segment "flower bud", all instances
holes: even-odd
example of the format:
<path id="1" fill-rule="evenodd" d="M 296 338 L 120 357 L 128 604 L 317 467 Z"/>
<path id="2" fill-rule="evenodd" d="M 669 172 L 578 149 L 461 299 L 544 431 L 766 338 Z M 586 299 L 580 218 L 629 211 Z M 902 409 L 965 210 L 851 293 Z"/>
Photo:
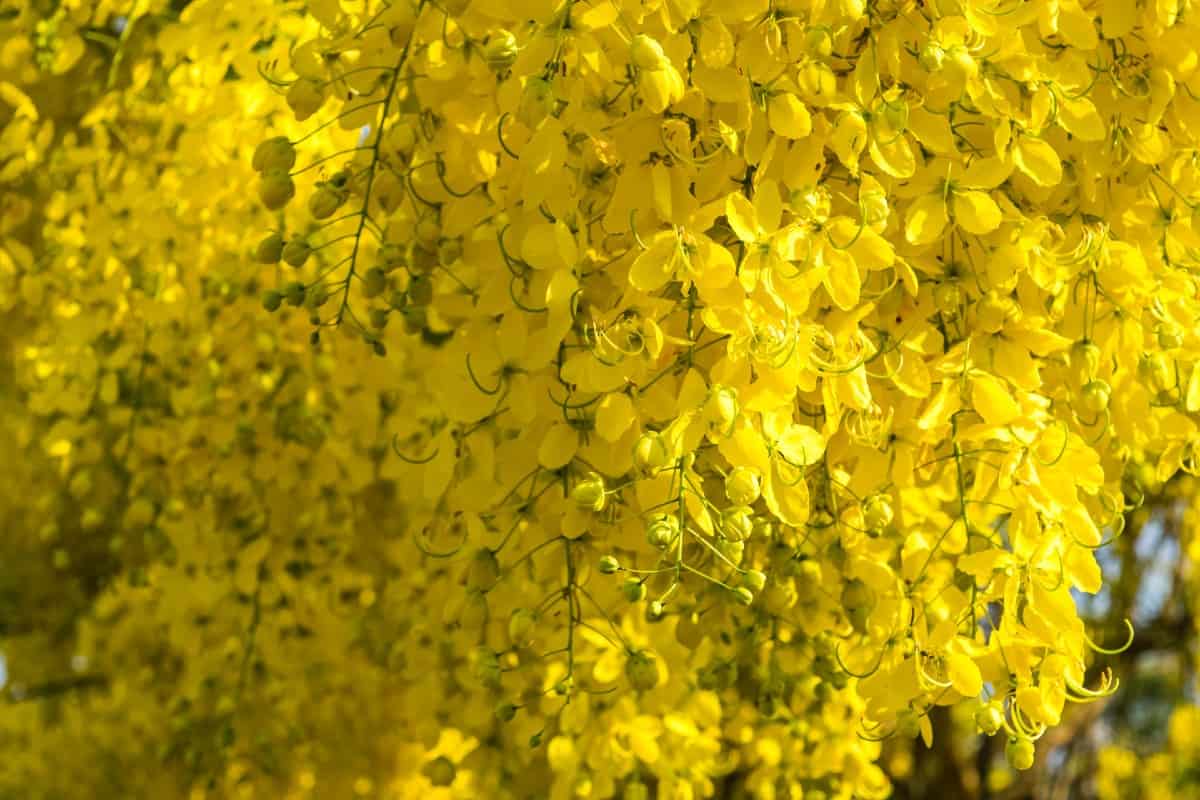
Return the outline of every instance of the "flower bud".
<path id="1" fill-rule="evenodd" d="M 326 186 L 322 186 L 310 196 L 308 205 L 311 215 L 316 219 L 327 219 L 340 207 L 343 201 L 343 195 L 339 192 Z"/>
<path id="2" fill-rule="evenodd" d="M 753 512 L 748 506 L 733 506 L 722 512 L 721 521 L 721 531 L 725 539 L 735 542 L 744 542 L 752 536 L 754 528 Z"/>
<path id="3" fill-rule="evenodd" d="M 670 546 L 680 534 L 680 528 L 678 520 L 674 515 L 666 514 L 658 514 L 653 517 L 646 527 L 646 537 L 650 545 L 661 550 Z"/>
<path id="4" fill-rule="evenodd" d="M 291 281 L 285 285 L 283 294 L 287 302 L 294 307 L 298 307 L 302 305 L 306 296 L 306 290 L 304 284 L 298 281 Z"/>
<path id="5" fill-rule="evenodd" d="M 1173 374 L 1173 370 L 1170 358 L 1165 353 L 1157 352 L 1144 354 L 1139 360 L 1138 367 L 1139 379 L 1150 389 L 1156 392 L 1161 392 L 1173 387 Z"/>
<path id="6" fill-rule="evenodd" d="M 494 552 L 487 548 L 480 548 L 476 552 L 468 571 L 468 586 L 482 591 L 486 591 L 496 584 L 500 576 L 500 566 Z"/>
<path id="7" fill-rule="evenodd" d="M 1091 415 L 1098 415 L 1102 413 L 1108 408 L 1111 397 L 1111 389 L 1108 383 L 1102 380 L 1093 380 L 1086 384 L 1082 389 L 1080 398 L 1082 409 Z"/>
<path id="8" fill-rule="evenodd" d="M 433 300 L 433 284 L 430 278 L 424 275 L 415 275 L 410 282 L 407 291 L 408 301 L 412 306 L 421 307 L 429 306 Z"/>
<path id="9" fill-rule="evenodd" d="M 634 447 L 634 461 L 639 470 L 643 472 L 654 472 L 664 468 L 671 463 L 671 451 L 666 440 L 660 433 L 653 431 L 647 431 L 640 436 Z"/>
<path id="10" fill-rule="evenodd" d="M 279 291 L 271 289 L 264 292 L 262 296 L 262 304 L 265 310 L 270 312 L 274 312 L 278 310 L 283 302 L 283 296 Z"/>
<path id="11" fill-rule="evenodd" d="M 946 55 L 944 50 L 941 45 L 931 40 L 925 43 L 921 49 L 919 55 L 918 60 L 923 69 L 929 72 L 936 72 L 942 69 L 944 64 Z"/>
<path id="12" fill-rule="evenodd" d="M 1035 746 L 1031 740 L 1024 738 L 1010 738 L 1005 749 L 1005 756 L 1008 763 L 1012 768 L 1021 771 L 1030 769 L 1034 764 L 1036 752 Z"/>
<path id="13" fill-rule="evenodd" d="M 595 473 L 589 473 L 588 477 L 574 486 L 570 494 L 572 500 L 580 510 L 598 512 L 603 510 L 606 504 L 606 491 L 602 477 Z"/>
<path id="14" fill-rule="evenodd" d="M 658 668 L 653 656 L 645 651 L 635 651 L 628 655 L 625 667 L 625 674 L 631 685 L 638 691 L 646 691 L 652 689 L 657 685 L 659 678 Z"/>
<path id="15" fill-rule="evenodd" d="M 614 574 L 620 570 L 620 565 L 618 560 L 612 555 L 605 555 L 600 559 L 598 567 L 599 571 L 603 574 Z"/>
<path id="16" fill-rule="evenodd" d="M 753 592 L 748 588 L 743 586 L 733 590 L 733 594 L 734 598 L 740 605 L 748 607 L 753 603 L 755 596 Z"/>
<path id="17" fill-rule="evenodd" d="M 515 718 L 517 711 L 517 706 L 509 702 L 501 702 L 496 707 L 494 712 L 497 719 L 501 722 L 510 722 Z"/>
<path id="18" fill-rule="evenodd" d="M 509 30 L 500 29 L 492 32 L 483 48 L 483 58 L 490 68 L 497 71 L 503 71 L 512 65 L 516 60 L 519 50 L 516 37 Z"/>
<path id="19" fill-rule="evenodd" d="M 762 572 L 758 570 L 749 570 L 742 575 L 742 585 L 753 592 L 757 593 L 762 591 L 766 584 L 766 575 Z"/>
<path id="20" fill-rule="evenodd" d="M 256 147 L 252 159 L 252 166 L 254 170 L 261 173 L 273 169 L 288 171 L 294 166 L 296 159 L 296 150 L 286 136 L 278 136 L 263 141 Z"/>
<path id="21" fill-rule="evenodd" d="M 379 267 L 373 267 L 367 271 L 363 278 L 363 292 L 366 297 L 371 298 L 376 297 L 383 293 L 387 285 L 387 276 Z"/>
<path id="22" fill-rule="evenodd" d="M 1100 348 L 1093 342 L 1089 340 L 1081 340 L 1073 343 L 1069 356 L 1069 361 L 1074 377 L 1081 384 L 1085 384 L 1094 378 L 1099 367 L 1101 356 Z"/>
<path id="23" fill-rule="evenodd" d="M 702 410 L 704 420 L 708 423 L 710 432 L 725 437 L 731 435 L 740 413 L 737 390 L 731 387 L 719 385 L 714 385 L 711 389 Z"/>
<path id="24" fill-rule="evenodd" d="M 290 265 L 297 268 L 302 267 L 309 257 L 312 251 L 312 249 L 307 240 L 303 238 L 293 238 L 287 242 L 282 251 L 283 260 Z"/>
<path id="25" fill-rule="evenodd" d="M 730 471 L 725 480 L 725 493 L 730 502 L 738 506 L 749 506 L 758 500 L 761 494 L 762 475 L 756 468 L 740 466 Z"/>
<path id="26" fill-rule="evenodd" d="M 656 71 L 664 69 L 669 62 L 660 43 L 651 37 L 644 34 L 639 34 L 633 37 L 630 47 L 630 57 L 632 62 L 637 68 L 648 71 Z"/>
<path id="27" fill-rule="evenodd" d="M 293 180 L 285 169 L 272 169 L 265 171 L 259 185 L 259 197 L 264 206 L 270 210 L 280 210 L 294 197 L 295 188 Z"/>
<path id="28" fill-rule="evenodd" d="M 279 262 L 281 258 L 284 245 L 282 237 L 279 233 L 272 233 L 259 242 L 255 252 L 255 260 L 262 264 L 275 264 Z"/>
<path id="29" fill-rule="evenodd" d="M 298 121 L 305 121 L 319 110 L 325 101 L 324 85 L 315 79 L 307 78 L 300 78 L 292 84 L 287 93 L 286 100 Z"/>
<path id="30" fill-rule="evenodd" d="M 890 497 L 885 494 L 877 494 L 867 498 L 862 507 L 865 527 L 872 532 L 879 532 L 890 526 L 894 518 L 894 513 Z"/>
<path id="31" fill-rule="evenodd" d="M 1004 722 L 1004 714 L 1001 708 L 994 702 L 990 702 L 981 706 L 974 714 L 974 720 L 978 730 L 985 735 L 989 736 L 993 735 L 1000 730 Z"/>
<path id="32" fill-rule="evenodd" d="M 450 786 L 454 781 L 456 774 L 456 765 L 445 756 L 440 756 L 425 764 L 421 771 L 432 785 L 438 787 Z"/>
<path id="33" fill-rule="evenodd" d="M 510 642 L 514 647 L 519 646 L 525 642 L 536 621 L 532 611 L 525 608 L 516 608 L 510 614 L 507 626 L 507 631 Z"/>
<path id="34" fill-rule="evenodd" d="M 643 580 L 635 577 L 631 577 L 626 580 L 622 586 L 622 592 L 628 601 L 632 603 L 639 602 L 645 598 L 646 594 L 646 589 Z"/>

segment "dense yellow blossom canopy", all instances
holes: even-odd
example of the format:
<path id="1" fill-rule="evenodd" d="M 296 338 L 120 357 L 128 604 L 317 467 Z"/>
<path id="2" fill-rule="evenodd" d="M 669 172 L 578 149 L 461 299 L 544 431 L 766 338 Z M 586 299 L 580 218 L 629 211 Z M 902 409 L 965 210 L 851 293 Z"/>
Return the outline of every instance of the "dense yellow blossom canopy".
<path id="1" fill-rule="evenodd" d="M 0 637 L 12 697 L 72 696 L 53 707 L 16 702 L 0 722 L 0 738 L 32 753 L 0 762 L 0 796 L 78 797 L 81 785 L 152 797 L 702 798 L 736 790 L 756 798 L 886 798 L 879 743 L 897 736 L 931 739 L 935 706 L 966 708 L 981 733 L 1004 736 L 1009 764 L 1025 770 L 1069 703 L 1106 698 L 1119 684 L 1104 662 L 1132 631 L 1087 631 L 1077 603 L 1105 582 L 1097 559 L 1150 486 L 1197 467 L 1200 412 L 1199 18 L 1185 1 L 397 0 L 63 2 L 22 3 L 0 13 L 0 437 L 4 452 Z M 40 755 L 52 749 L 89 752 L 67 770 Z M 118 741 L 94 742 L 98 720 L 129 731 Z"/>

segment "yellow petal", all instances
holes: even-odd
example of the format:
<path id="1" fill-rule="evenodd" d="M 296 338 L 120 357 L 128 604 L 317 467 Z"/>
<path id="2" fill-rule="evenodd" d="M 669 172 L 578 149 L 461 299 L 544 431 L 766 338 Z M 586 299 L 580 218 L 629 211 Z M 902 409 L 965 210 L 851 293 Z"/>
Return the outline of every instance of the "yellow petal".
<path id="1" fill-rule="evenodd" d="M 975 697 L 982 691 L 982 678 L 980 670 L 975 661 L 965 654 L 960 652 L 952 652 L 945 657 L 945 663 L 948 677 L 954 689 L 966 697 Z"/>
<path id="2" fill-rule="evenodd" d="M 1001 210 L 994 200 L 986 193 L 981 191 L 966 191 L 957 193 L 953 196 L 955 221 L 959 226 L 971 233 L 978 235 L 990 233 L 998 227 L 1002 220 Z"/>
<path id="3" fill-rule="evenodd" d="M 1102 141 L 1107 135 L 1107 127 L 1091 100 L 1084 98 L 1070 98 L 1064 96 L 1059 100 L 1057 118 L 1059 125 L 1074 137 L 1084 141 Z"/>
<path id="4" fill-rule="evenodd" d="M 539 463 L 546 469 L 554 470 L 563 467 L 572 460 L 578 448 L 579 442 L 578 434 L 571 426 L 564 422 L 555 422 L 548 431 L 539 446 L 538 457 Z"/>
<path id="5" fill-rule="evenodd" d="M 905 237 L 911 244 L 920 245 L 932 243 L 940 237 L 948 221 L 946 204 L 943 195 L 939 192 L 920 196 L 911 204 L 906 215 L 905 226 Z"/>
<path id="6" fill-rule="evenodd" d="M 662 231 L 654 237 L 647 249 L 636 257 L 630 269 L 629 282 L 636 288 L 644 292 L 654 292 L 673 279 L 678 262 L 678 242 L 674 231 Z"/>
<path id="7" fill-rule="evenodd" d="M 994 425 L 1007 425 L 1020 415 L 1020 407 L 1002 381 L 990 375 L 979 374 L 972 378 L 973 389 L 972 400 L 974 407 L 987 423 Z"/>
<path id="8" fill-rule="evenodd" d="M 1027 175 L 1036 183 L 1042 186 L 1055 186 L 1062 180 L 1062 165 L 1058 155 L 1050 145 L 1043 140 L 1026 136 L 1019 139 L 1013 151 L 1013 161 L 1015 166 Z"/>
<path id="9" fill-rule="evenodd" d="M 595 421 L 595 430 L 599 436 L 609 442 L 617 442 L 634 421 L 634 411 L 633 404 L 629 396 L 623 393 L 610 393 L 602 400 L 597 409 Z"/>
<path id="10" fill-rule="evenodd" d="M 774 132 L 787 139 L 800 139 L 812 134 L 812 120 L 809 112 L 802 101 L 794 95 L 788 92 L 782 92 L 772 96 L 768 102 L 767 112 L 769 125 Z"/>

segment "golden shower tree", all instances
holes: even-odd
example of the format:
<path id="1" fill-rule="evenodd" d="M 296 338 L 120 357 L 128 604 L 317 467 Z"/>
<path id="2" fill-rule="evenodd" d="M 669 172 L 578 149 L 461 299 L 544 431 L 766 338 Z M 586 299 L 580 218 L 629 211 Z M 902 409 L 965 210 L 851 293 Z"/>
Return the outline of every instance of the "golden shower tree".
<path id="1" fill-rule="evenodd" d="M 1077 703 L 1102 707 L 1117 688 L 1132 631 L 1123 616 L 1092 614 L 1089 598 L 1135 579 L 1100 569 L 1143 504 L 1165 508 L 1178 474 L 1195 471 L 1200 407 L 1200 265 L 1196 19 L 1188 3 L 712 0 L 406 0 L 34 2 L 0 8 L 0 398 L 4 449 L 0 629 L 9 703 L 0 719 L 0 797 L 887 797 L 915 765 L 951 755 L 953 730 L 985 735 L 976 752 L 1025 771 Z M 981 767 L 964 790 L 992 791 Z"/>

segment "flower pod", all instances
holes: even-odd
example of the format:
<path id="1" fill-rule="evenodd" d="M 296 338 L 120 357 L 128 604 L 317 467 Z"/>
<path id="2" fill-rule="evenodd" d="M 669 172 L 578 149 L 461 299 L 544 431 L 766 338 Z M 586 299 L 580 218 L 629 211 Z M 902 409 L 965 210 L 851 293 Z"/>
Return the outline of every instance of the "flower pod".
<path id="1" fill-rule="evenodd" d="M 1082 408 L 1091 415 L 1097 415 L 1103 413 L 1109 406 L 1111 395 L 1111 388 L 1108 383 L 1102 380 L 1092 380 L 1083 387 L 1080 398 Z"/>
<path id="2" fill-rule="evenodd" d="M 1012 768 L 1021 771 L 1029 769 L 1034 765 L 1036 750 L 1034 743 L 1026 738 L 1013 738 L 1008 740 L 1005 750 L 1005 756 L 1008 763 Z"/>
<path id="3" fill-rule="evenodd" d="M 286 96 L 286 101 L 298 121 L 304 121 L 320 110 L 325 100 L 325 87 L 321 82 L 310 78 L 300 78 L 290 86 Z"/>
<path id="4" fill-rule="evenodd" d="M 261 173 L 273 169 L 291 170 L 296 161 L 296 150 L 288 138 L 284 136 L 276 136 L 263 141 L 256 148 L 252 157 L 252 168 Z"/>
<path id="5" fill-rule="evenodd" d="M 345 198 L 342 194 L 327 186 L 322 186 L 310 196 L 308 206 L 310 212 L 315 219 L 326 219 L 333 215 L 343 202 Z"/>
<path id="6" fill-rule="evenodd" d="M 660 433 L 653 431 L 647 431 L 638 438 L 634 448 L 634 461 L 639 470 L 645 473 L 655 472 L 668 466 L 672 461 L 671 449 L 666 440 Z"/>
<path id="7" fill-rule="evenodd" d="M 678 520 L 674 515 L 666 514 L 658 514 L 653 517 L 646 527 L 646 537 L 651 546 L 661 550 L 670 546 L 680 534 L 680 528 Z"/>
<path id="8" fill-rule="evenodd" d="M 302 238 L 295 238 L 288 241 L 283 248 L 282 253 L 283 260 L 290 265 L 297 268 L 302 267 L 311 254 L 312 248 L 306 239 Z"/>
<path id="9" fill-rule="evenodd" d="M 502 71 L 510 67 L 515 61 L 519 51 L 517 39 L 514 34 L 505 29 L 499 29 L 491 33 L 483 48 L 483 58 L 490 68 L 496 71 Z"/>
<path id="10" fill-rule="evenodd" d="M 295 192 L 294 182 L 285 169 L 272 169 L 265 172 L 259 185 L 259 197 L 264 206 L 270 210 L 279 210 L 286 206 L 294 196 Z"/>
<path id="11" fill-rule="evenodd" d="M 730 471 L 725 480 L 725 493 L 730 502 L 738 506 L 749 506 L 758 500 L 761 494 L 762 475 L 756 468 L 740 466 Z"/>
<path id="12" fill-rule="evenodd" d="M 272 233 L 259 242 L 255 251 L 255 260 L 262 264 L 275 264 L 280 261 L 284 247 L 284 243 L 282 237 L 279 233 Z"/>
<path id="13" fill-rule="evenodd" d="M 652 689 L 657 685 L 659 678 L 658 668 L 653 655 L 645 651 L 640 650 L 629 653 L 625 666 L 625 674 L 631 685 L 638 691 L 646 691 Z"/>
<path id="14" fill-rule="evenodd" d="M 599 512 L 604 509 L 606 502 L 606 493 L 603 479 L 597 473 L 589 473 L 588 477 L 573 487 L 570 495 L 572 500 L 580 510 L 586 511 Z"/>

